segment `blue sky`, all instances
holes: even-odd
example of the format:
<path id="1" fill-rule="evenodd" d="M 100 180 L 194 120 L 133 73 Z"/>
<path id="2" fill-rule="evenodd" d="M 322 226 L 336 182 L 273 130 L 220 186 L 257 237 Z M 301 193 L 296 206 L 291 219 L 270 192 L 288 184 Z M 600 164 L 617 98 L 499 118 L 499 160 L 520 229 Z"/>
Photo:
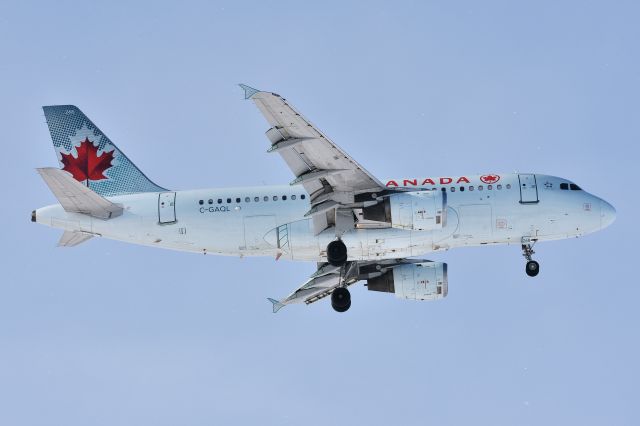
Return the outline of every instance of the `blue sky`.
<path id="1" fill-rule="evenodd" d="M 0 2 L 0 104 L 3 189 L 0 302 L 0 424 L 17 425 L 335 424 L 638 425 L 639 391 L 638 284 L 634 243 L 638 238 L 637 156 L 640 133 L 639 5 L 632 1 L 580 1 L 330 2 L 155 2 Z M 60 232 L 29 223 L 30 210 L 55 201 L 33 168 L 57 164 L 40 106 L 71 103 L 79 106 L 154 182 L 175 189 L 290 182 L 291 174 L 279 157 L 266 155 L 265 121 L 236 85 L 241 82 L 282 94 L 377 177 L 383 178 L 528 171 L 564 176 L 615 205 L 618 221 L 606 231 L 578 239 L 538 245 L 541 274 L 535 279 L 526 278 L 519 247 L 468 248 L 431 256 L 449 264 L 449 297 L 437 303 L 411 303 L 356 287 L 350 312 L 337 316 L 327 303 L 290 307 L 273 316 L 266 297 L 286 295 L 314 270 L 311 264 L 192 255 L 96 239 L 73 249 L 55 248 Z"/>

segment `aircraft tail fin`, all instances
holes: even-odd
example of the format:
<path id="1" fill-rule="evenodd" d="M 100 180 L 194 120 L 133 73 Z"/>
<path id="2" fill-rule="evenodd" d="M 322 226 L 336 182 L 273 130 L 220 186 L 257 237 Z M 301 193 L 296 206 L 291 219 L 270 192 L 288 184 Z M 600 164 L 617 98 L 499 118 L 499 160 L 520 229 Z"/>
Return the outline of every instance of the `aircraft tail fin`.
<path id="1" fill-rule="evenodd" d="M 58 160 L 62 169 L 70 173 L 77 181 L 81 182 L 96 193 L 103 196 L 110 196 L 143 192 L 157 192 L 166 190 L 157 185 L 144 175 L 88 117 L 78 107 L 71 105 L 43 106 L 44 112 Z"/>

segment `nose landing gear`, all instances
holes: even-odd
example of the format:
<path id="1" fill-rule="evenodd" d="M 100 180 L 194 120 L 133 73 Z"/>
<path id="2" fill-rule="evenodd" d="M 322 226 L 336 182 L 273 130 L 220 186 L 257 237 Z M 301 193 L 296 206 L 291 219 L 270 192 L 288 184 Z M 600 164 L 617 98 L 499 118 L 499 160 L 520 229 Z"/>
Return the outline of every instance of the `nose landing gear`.
<path id="1" fill-rule="evenodd" d="M 537 261 L 531 260 L 526 263 L 526 272 L 528 276 L 535 277 L 539 272 L 539 264 Z"/>
<path id="2" fill-rule="evenodd" d="M 537 276 L 539 272 L 539 263 L 531 258 L 534 253 L 533 246 L 528 240 L 525 244 L 524 238 L 523 240 L 522 249 L 523 255 L 527 261 L 525 269 L 526 274 L 531 277 Z"/>

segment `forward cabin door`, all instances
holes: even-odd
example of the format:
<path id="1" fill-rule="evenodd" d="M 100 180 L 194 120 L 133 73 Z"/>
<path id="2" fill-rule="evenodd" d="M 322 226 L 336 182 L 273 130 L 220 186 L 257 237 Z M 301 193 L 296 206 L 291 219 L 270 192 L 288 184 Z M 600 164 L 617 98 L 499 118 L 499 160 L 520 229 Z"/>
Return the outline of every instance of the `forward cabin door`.
<path id="1" fill-rule="evenodd" d="M 159 224 L 167 224 L 176 222 L 176 215 L 175 204 L 176 192 L 165 192 L 159 194 L 158 203 Z"/>
<path id="2" fill-rule="evenodd" d="M 538 192 L 536 178 L 534 174 L 519 174 L 520 192 L 520 203 L 525 204 L 538 203 Z"/>

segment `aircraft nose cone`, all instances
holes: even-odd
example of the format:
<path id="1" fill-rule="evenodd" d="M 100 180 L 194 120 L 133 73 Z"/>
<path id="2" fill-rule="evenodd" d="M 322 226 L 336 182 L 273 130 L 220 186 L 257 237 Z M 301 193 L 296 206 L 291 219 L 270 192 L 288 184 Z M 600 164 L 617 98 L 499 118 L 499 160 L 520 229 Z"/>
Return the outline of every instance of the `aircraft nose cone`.
<path id="1" fill-rule="evenodd" d="M 601 202 L 601 228 L 605 228 L 612 224 L 615 220 L 616 216 L 616 211 L 614 207 L 610 204 L 603 200 Z"/>

